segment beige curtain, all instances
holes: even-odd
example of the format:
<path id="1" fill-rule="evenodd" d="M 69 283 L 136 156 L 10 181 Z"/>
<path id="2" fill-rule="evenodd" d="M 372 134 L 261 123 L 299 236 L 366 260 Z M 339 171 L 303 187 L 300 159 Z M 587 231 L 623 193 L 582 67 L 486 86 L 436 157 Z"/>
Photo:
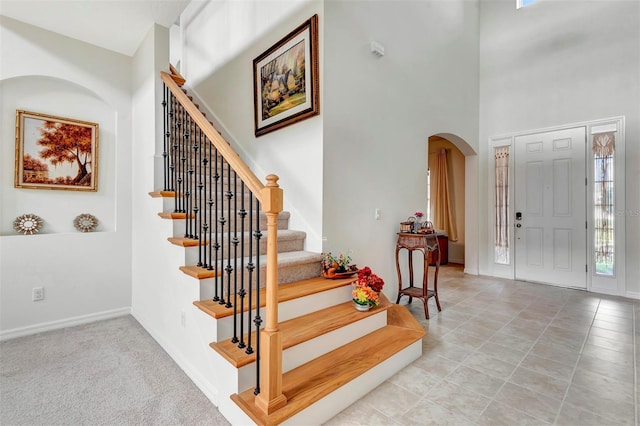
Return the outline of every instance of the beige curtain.
<path id="1" fill-rule="evenodd" d="M 495 227 L 494 231 L 495 237 L 495 252 L 494 259 L 495 263 L 505 264 L 509 264 L 509 231 L 510 231 L 508 214 L 509 206 L 509 183 L 508 179 L 509 171 L 509 145 L 502 147 L 498 147 L 494 149 L 495 161 L 495 197 L 494 201 L 495 209 Z"/>
<path id="2" fill-rule="evenodd" d="M 451 195 L 449 188 L 449 177 L 447 161 L 447 153 L 445 149 L 440 149 L 437 154 L 437 160 L 434 168 L 433 183 L 435 188 L 433 205 L 434 207 L 433 218 L 433 222 L 435 229 L 442 230 L 447 234 L 449 241 L 457 241 L 458 239 L 454 212 L 452 208 Z"/>

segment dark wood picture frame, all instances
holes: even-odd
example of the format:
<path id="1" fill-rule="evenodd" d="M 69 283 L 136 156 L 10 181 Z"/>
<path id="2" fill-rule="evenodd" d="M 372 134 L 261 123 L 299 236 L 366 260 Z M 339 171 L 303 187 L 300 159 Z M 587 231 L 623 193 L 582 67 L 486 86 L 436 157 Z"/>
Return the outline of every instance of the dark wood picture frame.
<path id="1" fill-rule="evenodd" d="M 16 110 L 16 119 L 15 180 L 14 187 L 18 188 L 87 191 L 97 191 L 99 126 L 95 123 L 22 110 Z"/>
<path id="2" fill-rule="evenodd" d="M 314 15 L 288 34 L 253 61 L 254 93 L 254 114 L 255 136 L 257 137 L 316 115 L 320 114 L 319 97 L 318 39 L 318 16 Z"/>

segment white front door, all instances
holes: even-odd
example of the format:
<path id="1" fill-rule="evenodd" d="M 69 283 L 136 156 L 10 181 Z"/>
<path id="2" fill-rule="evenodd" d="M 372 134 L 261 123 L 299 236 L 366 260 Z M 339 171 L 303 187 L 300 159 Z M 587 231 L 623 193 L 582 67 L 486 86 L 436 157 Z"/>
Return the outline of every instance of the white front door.
<path id="1" fill-rule="evenodd" d="M 586 171 L 585 167 L 586 139 L 586 127 L 569 129 L 519 136 L 515 138 L 515 208 L 516 216 L 514 221 L 515 251 L 515 278 L 521 280 L 539 282 L 569 287 L 586 288 Z"/>

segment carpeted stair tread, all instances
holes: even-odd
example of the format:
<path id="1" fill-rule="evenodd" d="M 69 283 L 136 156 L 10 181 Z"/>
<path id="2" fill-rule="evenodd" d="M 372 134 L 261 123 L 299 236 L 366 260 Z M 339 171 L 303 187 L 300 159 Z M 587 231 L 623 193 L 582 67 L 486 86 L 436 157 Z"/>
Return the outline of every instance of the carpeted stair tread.
<path id="1" fill-rule="evenodd" d="M 187 215 L 185 212 L 159 212 L 157 215 L 164 219 L 186 219 Z M 286 219 L 287 221 L 290 217 L 290 213 L 288 211 L 284 211 L 279 213 L 278 218 L 279 221 Z M 262 216 L 266 215 L 261 210 L 260 215 Z M 194 217 L 193 213 L 190 217 Z"/>
<path id="2" fill-rule="evenodd" d="M 334 280 L 326 279 L 322 277 L 317 277 L 309 279 L 278 285 L 278 303 L 280 303 L 313 294 L 318 293 L 351 284 L 355 279 L 355 277 Z M 219 319 L 233 315 L 233 308 L 227 308 L 216 301 L 210 300 L 193 302 L 195 306 L 214 318 Z M 264 288 L 259 291 L 260 306 L 265 306 L 266 291 Z M 256 301 L 255 292 L 252 296 L 252 309 L 256 308 Z M 241 298 L 237 297 L 235 302 L 239 307 Z M 245 299 L 248 300 L 248 295 Z"/>
<path id="3" fill-rule="evenodd" d="M 283 374 L 282 391 L 287 400 L 287 405 L 269 415 L 264 414 L 255 404 L 255 398 L 252 388 L 230 397 L 257 425 L 277 425 L 288 419 L 379 364 L 422 338 L 426 333 L 414 318 L 413 325 L 407 326 L 404 314 L 397 311 L 406 307 L 393 305 L 388 308 L 388 325 L 319 357 L 288 372 Z M 400 323 L 393 323 L 394 319 L 399 319 Z"/>
<path id="4" fill-rule="evenodd" d="M 278 268 L 287 268 L 314 263 L 318 262 L 318 273 L 320 270 L 320 263 L 323 256 L 319 253 L 303 251 L 298 251 L 282 252 L 278 253 Z M 205 268 L 194 265 L 189 265 L 178 268 L 186 274 L 199 279 L 215 277 L 214 271 L 210 271 Z M 260 255 L 260 269 L 264 270 L 267 264 L 266 255 Z M 245 266 L 249 264 L 250 258 L 245 256 L 244 261 Z M 281 279 L 281 286 L 285 281 Z M 262 285 L 267 284 L 263 280 Z M 255 256 L 253 260 L 255 264 Z"/>
<path id="5" fill-rule="evenodd" d="M 306 233 L 302 231 L 290 230 L 286 229 L 284 230 L 278 230 L 278 241 L 287 241 L 304 239 L 306 237 Z M 197 247 L 199 244 L 199 240 L 190 238 L 180 237 L 179 238 L 173 237 L 169 237 L 168 240 L 171 243 L 183 247 Z M 248 231 L 244 233 L 245 240 L 252 237 Z M 262 238 L 267 241 L 267 236 L 265 233 Z M 242 233 L 238 232 L 239 236 Z M 227 233 L 224 233 L 226 238 Z"/>
<path id="6" fill-rule="evenodd" d="M 382 294 L 380 305 L 366 312 L 356 311 L 351 301 L 339 304 L 279 323 L 279 328 L 282 334 L 282 346 L 283 350 L 315 338 L 388 309 L 393 304 Z M 245 350 L 237 347 L 237 343 L 232 343 L 229 338 L 224 341 L 211 343 L 210 346 L 215 350 L 235 367 L 239 368 L 255 361 L 255 354 L 246 354 Z M 245 335 L 242 341 L 247 342 L 249 338 Z"/>

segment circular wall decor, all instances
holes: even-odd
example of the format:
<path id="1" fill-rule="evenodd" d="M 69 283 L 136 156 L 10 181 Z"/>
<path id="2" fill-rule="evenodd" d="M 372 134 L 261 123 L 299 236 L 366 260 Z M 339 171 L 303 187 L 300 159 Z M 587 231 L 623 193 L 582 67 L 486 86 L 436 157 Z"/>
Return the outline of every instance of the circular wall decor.
<path id="1" fill-rule="evenodd" d="M 98 222 L 97 218 L 90 214 L 79 214 L 74 220 L 74 225 L 76 229 L 82 232 L 91 232 L 95 230 L 97 226 Z"/>
<path id="2" fill-rule="evenodd" d="M 39 231 L 43 224 L 43 220 L 38 216 L 34 214 L 24 214 L 14 219 L 14 229 L 18 232 L 22 233 L 26 235 L 30 235 Z"/>

